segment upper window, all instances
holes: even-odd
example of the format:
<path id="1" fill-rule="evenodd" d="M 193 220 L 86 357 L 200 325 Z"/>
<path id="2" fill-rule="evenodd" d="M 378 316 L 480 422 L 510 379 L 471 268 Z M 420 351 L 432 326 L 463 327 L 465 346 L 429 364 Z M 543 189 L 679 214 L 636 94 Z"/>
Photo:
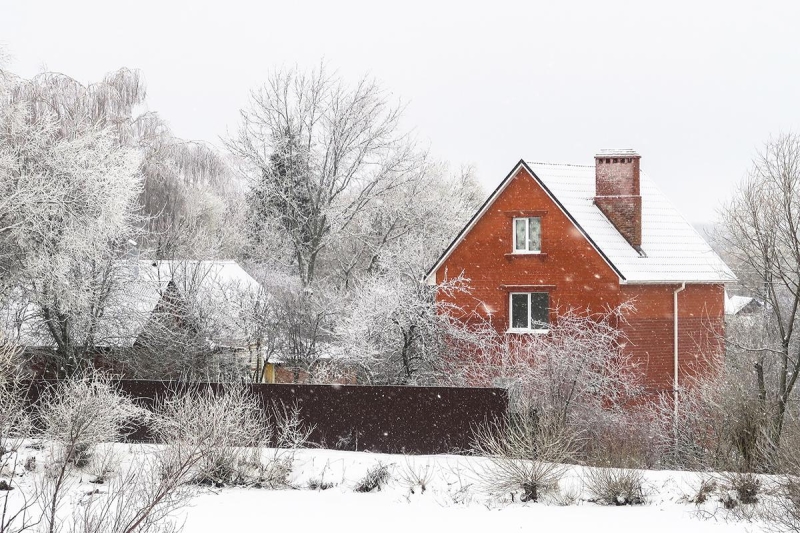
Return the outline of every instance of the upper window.
<path id="1" fill-rule="evenodd" d="M 549 294 L 546 292 L 534 292 L 530 293 L 510 293 L 510 329 L 518 331 L 545 331 L 549 329 Z"/>
<path id="2" fill-rule="evenodd" d="M 513 222 L 514 224 L 514 253 L 539 253 L 541 250 L 541 221 L 540 217 L 529 217 L 525 218 L 515 218 Z"/>

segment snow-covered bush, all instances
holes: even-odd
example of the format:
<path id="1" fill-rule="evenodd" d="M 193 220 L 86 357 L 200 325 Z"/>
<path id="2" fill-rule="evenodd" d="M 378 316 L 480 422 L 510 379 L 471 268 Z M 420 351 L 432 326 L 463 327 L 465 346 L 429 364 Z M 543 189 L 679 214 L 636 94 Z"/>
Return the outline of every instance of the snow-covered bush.
<path id="1" fill-rule="evenodd" d="M 109 376 L 101 372 L 87 371 L 81 375 L 68 380 L 58 381 L 43 393 L 38 405 L 38 418 L 43 430 L 45 438 L 61 446 L 59 460 L 79 466 L 84 466 L 88 464 L 93 449 L 97 444 L 105 442 L 116 442 L 124 436 L 127 427 L 137 419 L 145 417 L 149 414 L 122 394 Z"/>
<path id="2" fill-rule="evenodd" d="M 181 469 L 173 468 L 180 465 L 167 463 L 173 457 L 161 450 L 150 450 L 136 455 L 125 469 L 103 481 L 103 490 L 90 492 L 83 496 L 79 504 L 74 506 L 72 515 L 68 525 L 70 533 L 177 533 L 182 529 L 174 513 L 186 506 L 196 490 L 186 483 Z"/>
<path id="3" fill-rule="evenodd" d="M 147 416 L 146 411 L 134 405 L 130 399 L 122 395 L 109 376 L 98 371 L 86 371 L 72 379 L 57 382 L 44 391 L 38 403 L 38 422 L 42 427 L 43 435 L 53 446 L 44 466 L 37 497 L 42 501 L 43 512 L 41 521 L 45 530 L 51 533 L 60 530 L 62 520 L 58 513 L 70 487 L 75 481 L 72 473 L 75 467 L 84 467 L 89 465 L 95 447 L 102 442 L 116 442 L 125 434 L 126 426 L 138 418 Z"/>
<path id="4" fill-rule="evenodd" d="M 644 504 L 646 500 L 644 475 L 640 470 L 597 467 L 587 469 L 583 479 L 585 486 L 598 502 L 608 505 L 633 505 Z"/>
<path id="5" fill-rule="evenodd" d="M 286 484 L 293 460 L 293 450 L 305 442 L 309 433 L 303 427 L 297 410 L 273 411 L 273 416 L 268 416 L 259 400 L 246 388 L 232 385 L 216 390 L 209 388 L 192 388 L 163 401 L 158 410 L 155 432 L 160 441 L 171 446 L 178 455 L 197 454 L 198 460 L 193 466 L 192 482 L 217 486 L 233 484 L 253 484 L 277 486 Z M 273 442 L 280 446 L 270 453 L 262 450 Z M 279 447 L 284 445 L 288 450 Z"/>
<path id="6" fill-rule="evenodd" d="M 744 504 L 754 504 L 758 502 L 758 495 L 762 488 L 761 480 L 754 474 L 750 473 L 740 473 L 729 473 L 723 474 L 722 478 L 726 487 L 730 488 L 734 492 L 738 502 Z"/>
<path id="7" fill-rule="evenodd" d="M 521 492 L 520 501 L 536 501 L 545 494 L 557 489 L 558 483 L 566 468 L 563 463 L 573 457 L 576 449 L 576 439 L 570 428 L 548 414 L 541 416 L 532 410 L 521 414 L 512 414 L 502 423 L 491 423 L 478 428 L 474 433 L 473 448 L 475 453 L 487 457 L 489 461 L 487 465 L 476 468 L 474 473 L 488 493 L 499 494 Z"/>
<path id="8" fill-rule="evenodd" d="M 381 490 L 389 481 L 391 477 L 388 465 L 379 462 L 375 465 L 369 468 L 366 473 L 361 479 L 357 481 L 353 489 L 356 492 L 363 492 L 361 493 L 371 492 L 376 489 Z"/>
<path id="9" fill-rule="evenodd" d="M 415 494 L 415 490 L 419 488 L 420 494 L 424 494 L 432 480 L 435 473 L 434 465 L 430 463 L 423 465 L 416 465 L 407 458 L 403 466 L 397 475 L 397 480 L 409 490 L 411 494 Z"/>

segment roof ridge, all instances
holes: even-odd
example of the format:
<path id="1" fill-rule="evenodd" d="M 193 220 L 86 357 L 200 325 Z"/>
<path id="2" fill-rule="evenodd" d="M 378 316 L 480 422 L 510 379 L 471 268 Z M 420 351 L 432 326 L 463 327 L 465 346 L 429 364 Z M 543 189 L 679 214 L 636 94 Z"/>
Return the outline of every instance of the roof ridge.
<path id="1" fill-rule="evenodd" d="M 559 166 L 570 167 L 591 168 L 595 168 L 595 165 L 576 164 L 568 163 L 555 163 L 535 161 L 526 161 L 527 164 L 532 165 L 538 165 Z"/>

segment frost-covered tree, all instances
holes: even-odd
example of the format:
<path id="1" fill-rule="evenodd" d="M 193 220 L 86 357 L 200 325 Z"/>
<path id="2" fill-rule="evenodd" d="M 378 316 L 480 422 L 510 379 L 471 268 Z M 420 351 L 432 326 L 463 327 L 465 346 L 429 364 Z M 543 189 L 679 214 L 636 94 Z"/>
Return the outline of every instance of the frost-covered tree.
<path id="1" fill-rule="evenodd" d="M 12 286 L 8 300 L 27 314 L 25 320 L 56 346 L 54 356 L 61 371 L 69 373 L 79 365 L 89 347 L 97 343 L 97 328 L 105 306 L 113 291 L 113 271 L 117 250 L 137 228 L 136 199 L 140 192 L 139 155 L 136 151 L 119 145 L 114 135 L 111 117 L 125 102 L 110 103 L 98 94 L 93 104 L 108 107 L 109 121 L 96 121 L 89 103 L 62 89 L 54 90 L 56 83 L 45 88 L 37 81 L 16 80 L 7 86 L 0 102 L 0 197 L 4 198 L 0 207 L 0 238 L 3 243 L 5 279 Z"/>
<path id="2" fill-rule="evenodd" d="M 274 72 L 262 87 L 253 92 L 249 107 L 241 111 L 242 121 L 238 134 L 228 141 L 228 146 L 244 163 L 250 182 L 249 204 L 252 239 L 259 244 L 275 227 L 280 228 L 290 249 L 291 260 L 303 285 L 307 286 L 319 277 L 320 257 L 336 238 L 350 227 L 363 209 L 406 181 L 417 172 L 421 160 L 407 136 L 399 132 L 400 107 L 390 103 L 386 94 L 374 81 L 364 77 L 352 86 L 321 68 L 308 73 L 291 70 Z"/>
<path id="3" fill-rule="evenodd" d="M 784 134 L 769 141 L 755 159 L 752 167 L 740 185 L 734 197 L 722 212 L 723 229 L 717 237 L 733 260 L 734 268 L 745 290 L 765 302 L 762 315 L 749 320 L 746 335 L 738 335 L 736 328 L 729 337 L 729 356 L 750 359 L 755 373 L 753 399 L 761 405 L 766 426 L 760 429 L 773 450 L 780 447 L 786 414 L 792 401 L 800 371 L 800 240 L 800 135 Z"/>
<path id="4" fill-rule="evenodd" d="M 56 367 L 67 373 L 85 358 L 93 345 L 116 342 L 109 306 L 123 305 L 118 290 L 130 272 L 119 260 L 129 254 L 135 239 L 139 249 L 160 257 L 216 255 L 234 250 L 238 238 L 235 229 L 240 214 L 235 202 L 226 202 L 227 193 L 235 194 L 225 160 L 208 146 L 176 139 L 156 114 L 138 112 L 145 99 L 145 86 L 138 71 L 122 69 L 86 86 L 63 74 L 46 72 L 27 80 L 0 70 L 0 273 L 0 295 L 6 315 L 39 333 L 44 345 L 56 344 Z"/>
<path id="5" fill-rule="evenodd" d="M 237 253 L 240 242 L 239 230 L 241 213 L 239 206 L 243 203 L 242 194 L 226 158 L 204 142 L 185 141 L 174 136 L 164 122 L 154 112 L 130 118 L 130 141 L 142 151 L 141 171 L 143 180 L 142 194 L 138 197 L 143 213 L 147 218 L 147 231 L 141 244 L 143 249 L 152 248 L 152 252 L 158 259 L 217 257 L 229 257 Z"/>
<path id="6" fill-rule="evenodd" d="M 346 288 L 361 279 L 377 274 L 390 263 L 399 260 L 408 276 L 419 280 L 435 261 L 441 250 L 445 248 L 479 207 L 483 197 L 482 191 L 476 181 L 472 168 L 466 167 L 453 174 L 442 164 L 427 163 L 420 166 L 417 173 L 360 212 L 348 229 L 331 244 L 330 269 L 336 285 Z"/>
<path id="7" fill-rule="evenodd" d="M 343 352 L 367 369 L 370 381 L 384 383 L 406 383 L 431 381 L 450 347 L 446 340 L 460 325 L 451 315 L 458 312 L 435 298 L 437 292 L 469 291 L 467 280 L 453 279 L 436 288 L 425 285 L 422 280 L 429 267 L 478 207 L 481 196 L 468 168 L 450 177 L 441 165 L 422 166 L 419 174 L 393 190 L 361 213 L 349 230 L 336 244 L 336 278 L 347 293 L 345 315 L 335 328 Z"/>

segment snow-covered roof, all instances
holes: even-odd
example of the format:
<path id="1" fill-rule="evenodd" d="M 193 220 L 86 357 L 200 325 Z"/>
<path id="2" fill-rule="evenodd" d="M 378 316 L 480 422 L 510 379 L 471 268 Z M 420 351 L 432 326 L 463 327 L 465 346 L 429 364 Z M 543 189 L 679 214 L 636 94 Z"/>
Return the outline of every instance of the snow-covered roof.
<path id="1" fill-rule="evenodd" d="M 594 203 L 595 189 L 595 165 L 572 165 L 537 163 L 527 163 L 528 167 L 558 201 L 607 259 L 628 283 L 689 282 L 729 282 L 735 280 L 735 275 L 644 172 L 640 172 L 640 192 L 642 199 L 642 255 L 631 246 Z"/>
<path id="2" fill-rule="evenodd" d="M 595 189 L 595 166 L 541 163 L 528 163 L 520 161 L 443 253 L 426 275 L 427 283 L 435 283 L 435 273 L 520 169 L 524 169 L 536 179 L 547 193 L 591 243 L 608 264 L 620 277 L 622 283 L 715 283 L 736 281 L 735 275 L 664 195 L 644 172 L 640 172 L 640 192 L 642 199 L 642 253 L 633 248 L 594 203 Z M 620 150 L 612 150 L 607 153 L 620 155 Z"/>
<path id="3" fill-rule="evenodd" d="M 218 315 L 224 327 L 218 332 L 223 338 L 213 340 L 219 344 L 233 345 L 242 342 L 241 333 L 229 318 L 234 314 L 237 298 L 245 291 L 259 291 L 260 285 L 239 264 L 231 260 L 177 260 L 173 261 L 128 260 L 115 263 L 118 279 L 118 287 L 111 296 L 97 325 L 96 337 L 99 346 L 131 347 L 138 338 L 165 292 L 171 281 L 183 296 L 190 295 Z M 37 306 L 32 302 L 16 301 L 12 299 L 10 308 L 0 310 L 0 328 L 6 330 L 4 334 L 23 345 L 32 346 L 53 346 L 52 338 L 47 334 Z"/>
<path id="4" fill-rule="evenodd" d="M 634 149 L 625 148 L 623 149 L 602 149 L 598 152 L 597 157 L 640 157 L 638 153 Z"/>
<path id="5" fill-rule="evenodd" d="M 740 312 L 743 308 L 753 301 L 753 298 L 749 297 L 734 295 L 726 296 L 724 307 L 724 311 L 726 315 L 735 315 Z"/>

